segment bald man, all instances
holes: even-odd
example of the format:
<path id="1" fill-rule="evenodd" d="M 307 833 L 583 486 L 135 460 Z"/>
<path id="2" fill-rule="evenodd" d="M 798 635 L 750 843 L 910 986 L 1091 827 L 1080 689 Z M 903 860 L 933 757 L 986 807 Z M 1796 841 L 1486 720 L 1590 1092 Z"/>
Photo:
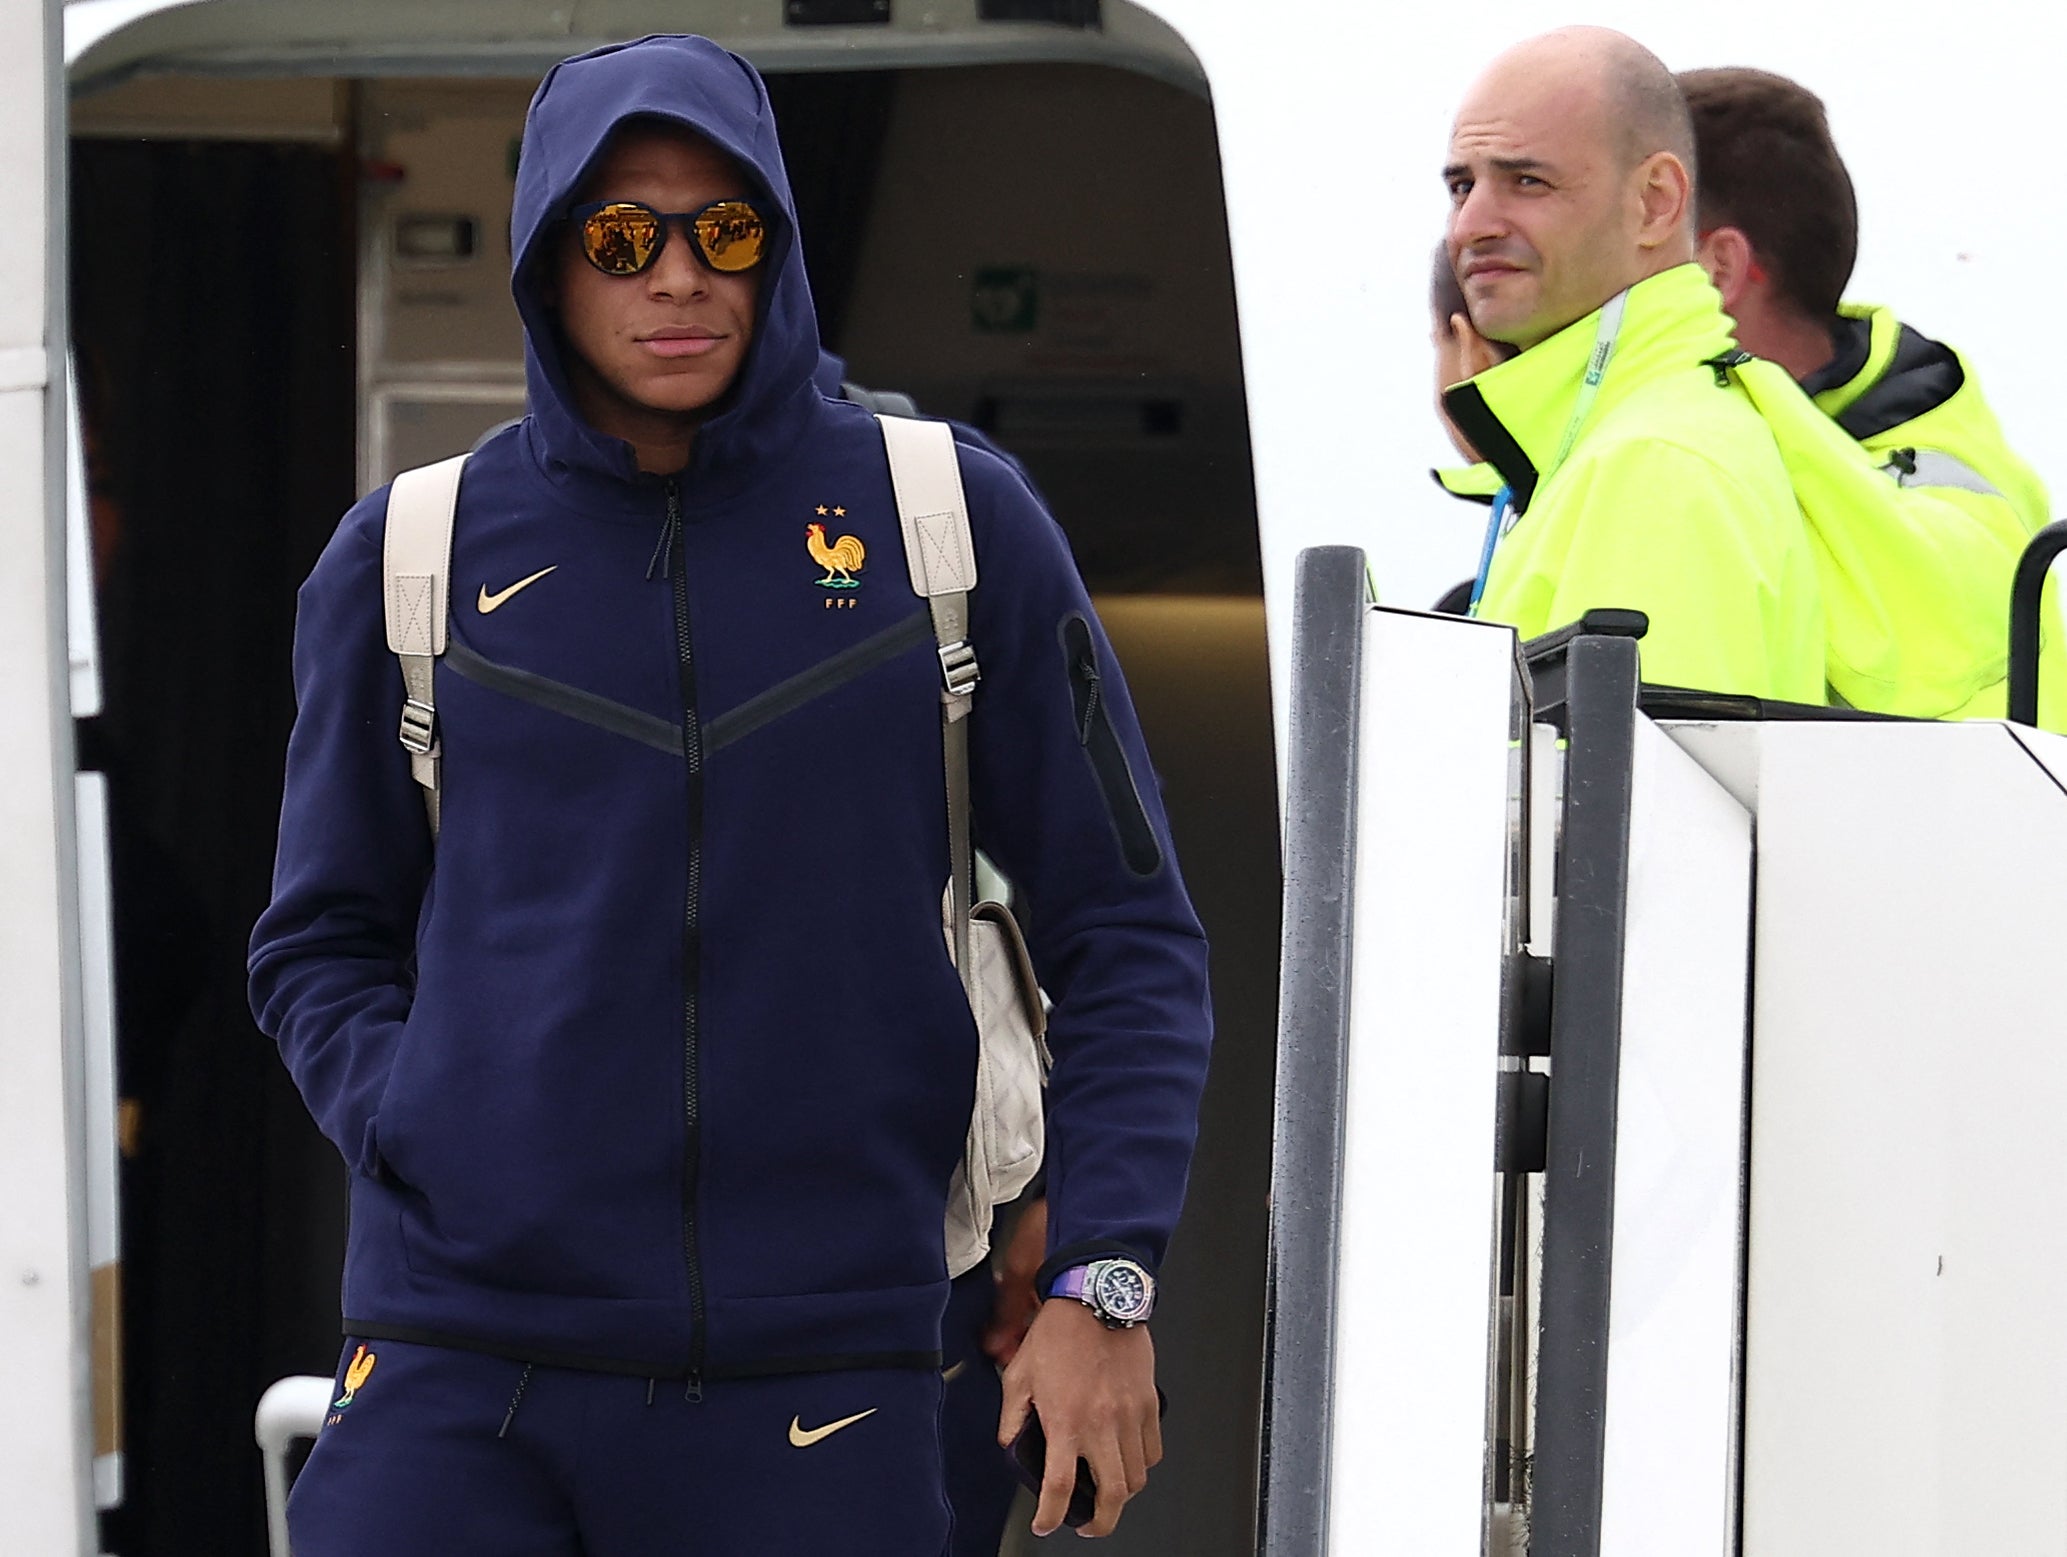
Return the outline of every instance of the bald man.
<path id="1" fill-rule="evenodd" d="M 1737 350 L 1718 295 L 1695 259 L 1691 127 L 1677 85 L 1662 63 L 1630 38 L 1602 28 L 1566 28 L 1519 45 L 1496 60 L 1469 92 L 1455 120 L 1444 175 L 1452 200 L 1445 245 L 1477 333 L 1519 352 L 1444 391 L 1444 408 L 1460 433 L 1502 476 L 1470 610 L 1535 637 L 1600 606 L 1643 609 L 1652 622 L 1640 652 L 1646 681 L 1811 704 L 1826 698 L 1822 610 L 1808 529 L 1774 438 L 1730 370 Z"/>

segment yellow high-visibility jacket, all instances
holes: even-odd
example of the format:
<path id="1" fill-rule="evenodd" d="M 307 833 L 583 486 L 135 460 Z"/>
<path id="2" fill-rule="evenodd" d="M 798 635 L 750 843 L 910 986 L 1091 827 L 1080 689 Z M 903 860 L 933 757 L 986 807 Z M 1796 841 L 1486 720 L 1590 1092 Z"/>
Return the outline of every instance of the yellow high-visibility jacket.
<path id="1" fill-rule="evenodd" d="M 2046 490 L 2034 470 L 2011 449 L 1969 366 L 1958 352 L 1921 334 L 1883 307 L 1847 303 L 1842 308 L 1837 361 L 1802 385 L 1819 409 L 1867 452 L 1896 492 L 1884 502 L 1879 535 L 1862 524 L 1858 544 L 1880 552 L 1877 577 L 1888 624 L 1904 641 L 1892 670 L 1896 690 L 1883 702 L 1864 689 L 1857 706 L 1940 717 L 2000 717 L 2005 710 L 2009 592 L 2016 562 L 2029 538 L 2050 519 Z M 2063 645 L 2057 601 L 2049 599 L 2045 614 L 2040 720 L 2048 728 L 2067 731 L 2067 645 Z M 1853 650 L 1864 663 L 1871 654 L 1871 619 L 1859 622 Z"/>
<path id="2" fill-rule="evenodd" d="M 1640 647 L 1642 675 L 1651 682 L 1811 703 L 1825 701 L 1824 622 L 1813 546 L 1778 446 L 1741 383 L 1714 364 L 1734 351 L 1731 327 L 1703 271 L 1689 263 L 1631 287 L 1623 321 L 1595 397 L 1563 461 L 1558 462 L 1601 322 L 1598 312 L 1444 394 L 1451 419 L 1512 490 L 1516 518 L 1495 552 L 1478 615 L 1535 637 L 1602 606 L 1641 609 L 1652 624 Z"/>
<path id="3" fill-rule="evenodd" d="M 1832 701 L 1877 712 L 1932 718 L 2000 717 L 2005 711 L 2009 590 L 2017 560 L 2030 537 L 2049 520 L 2046 493 L 2036 473 L 2010 449 L 1963 357 L 1900 322 L 1885 308 L 1846 304 L 1838 358 L 1800 387 L 1773 364 L 1742 361 L 1731 368 L 1771 427 L 1810 525 L 1826 620 L 1826 668 Z M 2067 641 L 2049 585 L 2042 660 L 2040 724 L 2067 731 Z M 1501 482 L 1489 466 L 1437 473 L 1453 494 L 1484 500 Z"/>

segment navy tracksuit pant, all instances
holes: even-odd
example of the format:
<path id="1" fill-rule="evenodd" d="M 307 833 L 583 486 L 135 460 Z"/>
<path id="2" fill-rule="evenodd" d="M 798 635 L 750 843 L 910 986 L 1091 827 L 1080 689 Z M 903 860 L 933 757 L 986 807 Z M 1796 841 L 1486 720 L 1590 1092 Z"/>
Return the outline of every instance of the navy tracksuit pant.
<path id="1" fill-rule="evenodd" d="M 997 1368 L 980 1344 L 993 1312 L 995 1286 L 987 1263 L 954 1281 L 943 1323 L 945 1397 L 942 1412 L 944 1466 L 948 1497 L 954 1513 L 953 1557 L 995 1557 L 1020 1484 L 1010 1456 L 996 1442 L 1003 1390 Z"/>
<path id="2" fill-rule="evenodd" d="M 994 1296 L 987 1266 L 955 1282 L 943 1327 L 944 1372 L 882 1370 L 706 1383 L 701 1402 L 688 1400 L 682 1383 L 639 1379 L 536 1367 L 466 1352 L 391 1342 L 347 1343 L 334 1384 L 332 1411 L 289 1502 L 295 1557 L 410 1557 L 431 1553 L 489 1557 L 618 1557 L 622 1554 L 898 1553 L 898 1557 L 995 1557 L 1018 1481 L 995 1436 L 1002 1393 L 995 1368 L 980 1346 Z M 827 1425 L 872 1412 L 822 1437 Z M 952 1501 L 952 1544 L 942 1497 Z"/>
<path id="3" fill-rule="evenodd" d="M 942 1378 L 931 1370 L 870 1370 L 708 1382 L 700 1400 L 687 1398 L 683 1383 L 539 1367 L 457 1350 L 382 1341 L 346 1344 L 330 1414 L 289 1500 L 290 1537 L 297 1557 L 822 1557 L 946 1557 L 951 1529 L 941 1470 Z"/>

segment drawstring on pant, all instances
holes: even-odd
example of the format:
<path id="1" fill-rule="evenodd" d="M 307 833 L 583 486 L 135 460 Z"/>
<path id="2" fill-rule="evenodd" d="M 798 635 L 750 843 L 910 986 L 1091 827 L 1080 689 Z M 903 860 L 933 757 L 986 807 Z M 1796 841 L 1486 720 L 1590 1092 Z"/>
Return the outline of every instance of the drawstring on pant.
<path id="1" fill-rule="evenodd" d="M 506 1437 L 513 1423 L 515 1415 L 527 1388 L 534 1367 L 527 1363 L 523 1368 L 502 1424 L 496 1436 L 500 1439 Z"/>

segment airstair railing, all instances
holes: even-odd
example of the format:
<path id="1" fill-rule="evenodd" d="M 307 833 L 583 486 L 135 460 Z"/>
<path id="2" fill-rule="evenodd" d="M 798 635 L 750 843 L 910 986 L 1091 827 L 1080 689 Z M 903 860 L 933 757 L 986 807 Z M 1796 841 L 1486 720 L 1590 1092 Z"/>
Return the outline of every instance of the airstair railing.
<path id="1" fill-rule="evenodd" d="M 1595 613 L 1575 628 L 1532 643 L 1526 649 L 1538 720 L 1557 725 L 1565 738 L 1565 789 L 1560 856 L 1588 862 L 1585 870 L 1561 869 L 1557 883 L 1556 964 L 1551 1011 L 1549 1106 L 1533 1466 L 1528 1491 L 1532 1551 L 1568 1557 L 1589 1557 L 1599 1550 L 1606 1446 L 1607 1324 L 1612 1285 L 1616 1132 L 1633 751 L 1639 678 L 1637 639 L 1647 625 L 1640 613 Z"/>
<path id="2" fill-rule="evenodd" d="M 2043 592 L 2052 563 L 2067 549 L 2067 521 L 2057 522 L 2040 531 L 2029 543 L 2019 563 L 2012 588 L 2007 703 L 2008 719 L 2027 725 L 2037 724 Z"/>
<path id="3" fill-rule="evenodd" d="M 1335 1368 L 1335 1321 L 1351 986 L 1362 636 L 1367 591 L 1364 553 L 1350 547 L 1322 547 L 1301 553 L 1296 584 L 1285 830 L 1285 905 L 1272 1202 L 1258 1550 L 1265 1557 L 1322 1557 L 1328 1549 L 1329 1472 Z"/>

